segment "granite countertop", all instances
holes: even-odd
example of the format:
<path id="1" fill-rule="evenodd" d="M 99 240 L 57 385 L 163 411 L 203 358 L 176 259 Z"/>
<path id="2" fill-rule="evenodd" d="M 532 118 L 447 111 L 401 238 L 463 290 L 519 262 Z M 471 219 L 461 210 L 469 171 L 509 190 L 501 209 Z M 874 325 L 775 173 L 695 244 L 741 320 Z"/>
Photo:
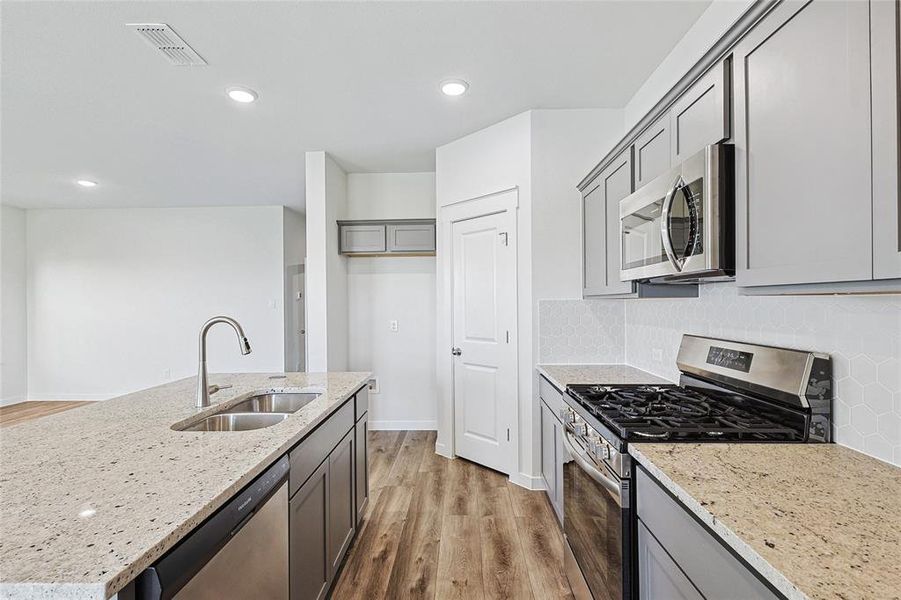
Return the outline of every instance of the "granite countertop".
<path id="1" fill-rule="evenodd" d="M 652 384 L 663 385 L 671 382 L 631 366 L 619 364 L 540 364 L 535 368 L 558 388 L 564 390 L 568 384 L 605 384 L 609 385 Z"/>
<path id="2" fill-rule="evenodd" d="M 896 599 L 901 597 L 901 469 L 842 446 L 831 444 L 645 444 L 629 445 L 629 453 L 734 550 L 789 599 Z"/>
<path id="3" fill-rule="evenodd" d="M 194 406 L 196 377 L 186 379 L 3 429 L 0 440 L 0 597 L 7 599 L 38 598 L 103 599 L 116 593 L 320 423 L 367 381 L 369 373 L 340 373 L 318 374 L 290 373 L 285 376 L 262 374 L 210 375 L 210 384 L 233 385 L 212 395 L 213 406 L 200 412 Z M 258 391 L 294 391 L 311 388 L 324 393 L 281 423 L 267 428 L 241 432 L 182 432 L 171 429 L 172 425 L 191 422 Z"/>

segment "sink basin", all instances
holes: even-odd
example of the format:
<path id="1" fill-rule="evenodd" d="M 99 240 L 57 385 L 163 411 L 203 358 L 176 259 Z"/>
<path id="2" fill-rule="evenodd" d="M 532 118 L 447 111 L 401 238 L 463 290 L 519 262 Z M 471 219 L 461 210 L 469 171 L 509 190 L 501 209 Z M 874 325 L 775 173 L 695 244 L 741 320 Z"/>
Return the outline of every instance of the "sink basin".
<path id="1" fill-rule="evenodd" d="M 180 428 L 181 431 L 201 431 L 205 432 L 220 431 L 245 431 L 265 428 L 279 423 L 287 419 L 289 415 L 285 413 L 276 413 L 272 412 L 266 413 L 259 412 L 255 413 L 247 412 L 231 412 L 211 415 L 198 422 L 186 427 Z"/>
<path id="2" fill-rule="evenodd" d="M 293 413 L 317 398 L 321 394 L 315 393 L 293 393 L 284 392 L 280 393 L 269 393 L 252 396 L 247 399 L 224 411 L 223 414 L 240 413 Z"/>

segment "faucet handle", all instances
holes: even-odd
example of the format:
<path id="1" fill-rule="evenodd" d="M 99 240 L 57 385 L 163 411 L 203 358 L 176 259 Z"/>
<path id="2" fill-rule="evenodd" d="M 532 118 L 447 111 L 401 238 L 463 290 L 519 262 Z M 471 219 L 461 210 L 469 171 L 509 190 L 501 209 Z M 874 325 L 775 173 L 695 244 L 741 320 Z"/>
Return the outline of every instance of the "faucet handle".
<path id="1" fill-rule="evenodd" d="M 222 385 L 214 384 L 209 386 L 208 390 L 210 395 L 214 394 L 220 390 L 232 388 L 234 386 L 231 384 Z"/>

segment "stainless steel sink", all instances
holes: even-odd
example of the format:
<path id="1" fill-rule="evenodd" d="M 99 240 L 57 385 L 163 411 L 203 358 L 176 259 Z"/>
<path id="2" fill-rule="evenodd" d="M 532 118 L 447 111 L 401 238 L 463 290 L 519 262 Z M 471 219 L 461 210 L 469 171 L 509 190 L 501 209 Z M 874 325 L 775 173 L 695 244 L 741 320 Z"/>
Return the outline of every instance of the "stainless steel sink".
<path id="1" fill-rule="evenodd" d="M 290 417 L 287 413 L 264 412 L 229 412 L 211 415 L 194 424 L 179 429 L 183 431 L 201 431 L 205 432 L 220 431 L 245 431 L 265 428 L 279 423 Z"/>
<path id="2" fill-rule="evenodd" d="M 226 410 L 222 414 L 239 413 L 294 413 L 317 398 L 320 393 L 296 393 L 283 392 L 279 393 L 270 393 L 254 395 Z"/>

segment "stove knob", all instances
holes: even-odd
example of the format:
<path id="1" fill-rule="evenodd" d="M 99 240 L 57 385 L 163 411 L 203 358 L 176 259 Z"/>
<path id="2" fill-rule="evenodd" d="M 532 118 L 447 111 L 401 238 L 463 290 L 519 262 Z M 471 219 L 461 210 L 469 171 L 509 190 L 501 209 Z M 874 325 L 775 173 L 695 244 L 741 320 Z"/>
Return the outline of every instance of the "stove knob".
<path id="1" fill-rule="evenodd" d="M 576 413 L 571 408 L 565 407 L 560 409 L 560 416 L 562 421 L 566 424 L 573 423 L 576 417 Z"/>
<path id="2" fill-rule="evenodd" d="M 570 430 L 575 434 L 579 436 L 587 436 L 587 425 L 583 422 L 578 423 L 574 422 L 569 425 Z"/>

